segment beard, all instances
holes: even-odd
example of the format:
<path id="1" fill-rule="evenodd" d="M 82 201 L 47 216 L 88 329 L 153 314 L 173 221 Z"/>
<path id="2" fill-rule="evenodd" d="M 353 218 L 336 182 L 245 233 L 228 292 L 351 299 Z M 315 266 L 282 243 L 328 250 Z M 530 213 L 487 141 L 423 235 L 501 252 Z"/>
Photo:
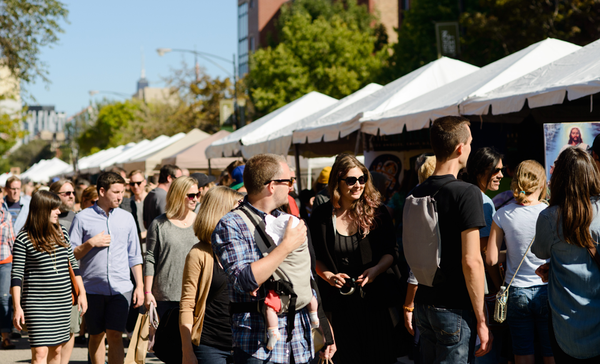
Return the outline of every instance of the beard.
<path id="1" fill-rule="evenodd" d="M 73 210 L 73 206 L 69 206 L 67 205 L 63 202 L 61 202 L 61 204 L 59 208 L 61 212 L 62 213 L 66 212 L 71 211 Z"/>

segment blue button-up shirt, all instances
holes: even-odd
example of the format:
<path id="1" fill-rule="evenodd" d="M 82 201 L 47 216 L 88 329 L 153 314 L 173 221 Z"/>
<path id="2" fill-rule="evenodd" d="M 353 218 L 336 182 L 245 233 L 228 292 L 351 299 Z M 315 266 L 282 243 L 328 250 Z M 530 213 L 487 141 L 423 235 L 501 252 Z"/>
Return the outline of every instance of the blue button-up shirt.
<path id="1" fill-rule="evenodd" d="M 281 339 L 277 341 L 272 352 L 266 349 L 266 340 L 265 317 L 261 314 L 255 312 L 236 314 L 232 315 L 232 324 L 233 346 L 239 348 L 256 358 L 276 363 L 290 363 L 289 357 L 293 354 L 295 363 L 308 363 L 314 355 L 308 310 L 306 307 L 296 312 L 291 342 L 287 342 L 287 318 L 286 314 L 279 315 L 278 324 Z M 247 277 L 250 264 L 261 259 L 262 255 L 244 220 L 236 213 L 230 212 L 219 221 L 212 235 L 212 246 L 215 254 L 223 266 L 229 281 L 228 288 L 230 300 L 234 302 L 252 302 L 260 299 L 250 294 L 254 288 L 247 282 L 254 280 Z M 264 219 L 266 213 L 258 210 L 245 200 L 246 204 Z M 280 213 L 276 210 L 272 214 L 277 217 Z"/>
<path id="2" fill-rule="evenodd" d="M 94 204 L 91 208 L 85 209 L 76 215 L 73 221 L 69 232 L 73 249 L 84 243 L 91 238 L 103 231 L 111 237 L 110 246 L 101 248 L 96 247 L 91 249 L 80 261 L 81 274 L 86 291 L 91 294 L 110 295 L 132 291 L 133 285 L 130 279 L 129 268 L 143 263 L 136 225 L 133 216 L 126 211 L 119 208 L 111 209 L 108 217 L 103 209 Z"/>
<path id="3" fill-rule="evenodd" d="M 556 339 L 561 349 L 569 355 L 579 359 L 585 359 L 600 355 L 600 270 L 585 248 L 580 247 L 567 243 L 564 239 L 562 225 L 562 221 L 559 217 L 558 206 L 552 206 L 541 212 L 537 220 L 535 240 L 531 248 L 532 252 L 540 259 L 550 259 L 550 266 L 548 286 L 548 297 L 551 310 L 553 327 L 556 334 Z M 590 226 L 591 236 L 597 243 L 600 239 L 600 200 L 593 198 L 592 203 L 594 210 L 594 217 Z"/>

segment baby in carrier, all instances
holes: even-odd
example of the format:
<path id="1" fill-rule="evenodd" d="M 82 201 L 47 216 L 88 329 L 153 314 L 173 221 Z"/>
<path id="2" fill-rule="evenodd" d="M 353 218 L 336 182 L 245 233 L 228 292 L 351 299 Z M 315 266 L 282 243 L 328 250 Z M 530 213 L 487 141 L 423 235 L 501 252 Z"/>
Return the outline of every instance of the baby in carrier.
<path id="1" fill-rule="evenodd" d="M 312 292 L 312 288 L 310 288 L 310 278 L 307 274 L 310 270 L 310 256 L 307 241 L 297 249 L 288 255 L 286 259 L 274 273 L 274 278 L 279 278 L 290 281 L 293 285 L 295 293 L 298 295 L 296 310 L 308 306 L 311 324 L 311 328 L 319 328 L 319 320 L 317 311 L 318 307 L 318 303 Z M 268 340 L 267 345 L 267 350 L 273 350 L 276 342 L 281 338 L 278 327 L 278 314 L 286 311 L 286 307 L 282 307 L 282 299 L 274 290 L 269 290 L 265 299 L 265 314 Z M 276 218 L 270 214 L 266 216 L 266 232 L 272 239 L 277 246 L 282 241 L 285 230 L 291 215 L 283 214 Z M 294 227 L 301 221 L 297 218 L 293 217 L 292 227 Z"/>

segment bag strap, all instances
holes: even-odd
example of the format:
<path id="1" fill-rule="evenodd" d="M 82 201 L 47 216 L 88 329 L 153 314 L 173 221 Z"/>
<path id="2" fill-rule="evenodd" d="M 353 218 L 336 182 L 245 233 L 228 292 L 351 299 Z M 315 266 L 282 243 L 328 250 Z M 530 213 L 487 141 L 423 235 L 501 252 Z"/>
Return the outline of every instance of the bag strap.
<path id="1" fill-rule="evenodd" d="M 505 293 L 508 294 L 508 291 L 521 266 L 534 241 L 535 240 L 535 236 L 530 243 L 527 249 L 522 258 L 520 263 L 512 277 L 511 280 L 506 288 Z"/>
<path id="2" fill-rule="evenodd" d="M 587 249 L 590 255 L 595 262 L 598 266 L 600 269 L 600 256 L 597 251 L 596 247 L 595 246 L 593 247 L 588 247 Z"/>
<path id="3" fill-rule="evenodd" d="M 432 200 L 441 190 L 441 189 L 450 183 L 454 182 L 458 182 L 460 180 L 456 179 L 452 179 L 452 180 L 446 182 L 441 185 L 436 192 L 434 192 L 431 196 Z"/>

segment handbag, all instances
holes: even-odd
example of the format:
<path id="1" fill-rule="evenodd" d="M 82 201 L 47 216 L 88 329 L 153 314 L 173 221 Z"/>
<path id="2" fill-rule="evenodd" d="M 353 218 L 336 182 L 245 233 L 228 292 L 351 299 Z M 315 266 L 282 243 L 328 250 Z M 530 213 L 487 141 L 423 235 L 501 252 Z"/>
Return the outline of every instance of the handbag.
<path id="1" fill-rule="evenodd" d="M 77 283 L 75 274 L 70 261 L 69 259 L 68 264 L 69 272 L 72 288 L 72 305 L 77 305 L 78 298 L 80 291 L 79 292 L 79 287 Z"/>
<path id="2" fill-rule="evenodd" d="M 182 346 L 181 335 L 179 329 L 179 307 L 175 307 L 166 312 L 161 319 L 155 335 L 154 354 L 162 361 L 168 364 L 181 364 L 183 355 L 182 352 Z"/>
<path id="3" fill-rule="evenodd" d="M 509 289 L 521 266 L 535 239 L 535 236 L 530 243 L 528 247 L 521 260 L 521 261 L 509 283 L 508 286 L 501 286 L 499 291 L 496 296 L 496 300 L 494 312 L 494 320 L 499 323 L 503 323 L 506 319 L 507 313 L 507 306 Z"/>

